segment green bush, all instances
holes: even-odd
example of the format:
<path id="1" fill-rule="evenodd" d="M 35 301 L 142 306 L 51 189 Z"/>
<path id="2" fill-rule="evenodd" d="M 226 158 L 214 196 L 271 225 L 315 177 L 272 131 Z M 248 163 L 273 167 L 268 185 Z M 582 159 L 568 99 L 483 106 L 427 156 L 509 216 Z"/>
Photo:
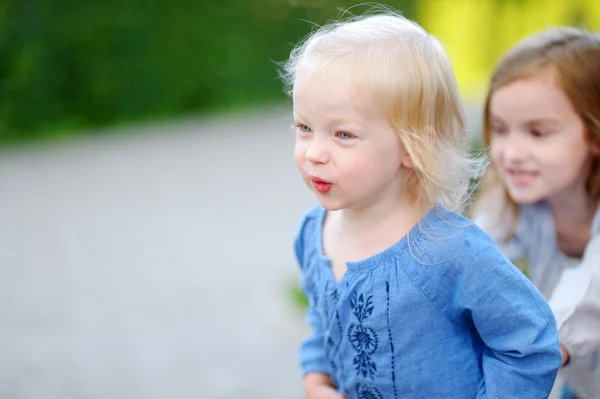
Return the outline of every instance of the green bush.
<path id="1" fill-rule="evenodd" d="M 285 60 L 294 44 L 313 28 L 306 20 L 320 23 L 339 15 L 338 7 L 349 7 L 353 1 L 301 0 L 254 0 L 196 1 L 184 0 L 175 2 L 130 0 L 97 2 L 77 2 L 62 0 L 7 0 L 0 4 L 0 141 L 34 138 L 59 130 L 74 130 L 142 119 L 152 119 L 217 110 L 283 100 L 282 86 L 277 77 L 275 61 Z M 390 2 L 392 6 L 405 11 L 410 0 Z"/>

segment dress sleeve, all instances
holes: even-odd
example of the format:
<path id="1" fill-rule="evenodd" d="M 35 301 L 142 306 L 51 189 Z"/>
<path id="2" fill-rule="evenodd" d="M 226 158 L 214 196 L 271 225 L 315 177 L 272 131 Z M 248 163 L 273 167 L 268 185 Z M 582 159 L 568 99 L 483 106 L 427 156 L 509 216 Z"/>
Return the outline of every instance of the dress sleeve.
<path id="1" fill-rule="evenodd" d="M 553 386 L 561 361 L 556 324 L 550 308 L 540 292 L 536 289 L 526 277 L 501 257 L 495 255 L 490 250 L 485 258 L 481 259 L 476 268 L 467 266 L 459 284 L 462 294 L 458 296 L 457 308 L 463 310 L 463 317 L 469 317 L 486 347 L 482 359 L 486 394 L 494 398 L 512 397 L 547 398 Z"/>
<path id="2" fill-rule="evenodd" d="M 459 241 L 453 241 L 441 259 L 432 259 L 433 266 L 421 268 L 416 280 L 435 305 L 454 322 L 480 338 L 484 345 L 482 359 L 484 383 L 477 396 L 483 398 L 547 398 L 551 390 L 561 363 L 561 357 L 555 320 L 548 304 L 542 295 L 525 276 L 503 257 L 489 238 L 480 233 L 462 237 Z M 435 247 L 420 251 L 434 253 Z"/>
<path id="3" fill-rule="evenodd" d="M 315 289 L 314 275 L 310 270 L 310 255 L 306 249 L 306 244 L 309 243 L 315 227 L 314 218 L 309 212 L 302 221 L 295 238 L 295 252 L 297 260 L 301 270 L 302 290 L 309 303 L 306 313 L 306 319 L 310 325 L 311 329 L 311 335 L 300 345 L 300 361 L 303 373 L 319 372 L 328 374 L 330 372 L 329 367 L 324 350 L 324 332 L 321 319 L 316 309 L 317 293 Z"/>
<path id="4" fill-rule="evenodd" d="M 556 318 L 559 331 L 559 337 L 561 342 L 567 349 L 572 360 L 584 357 L 596 350 L 600 349 L 600 233 L 590 240 L 581 263 L 575 267 L 564 271 L 549 301 Z"/>

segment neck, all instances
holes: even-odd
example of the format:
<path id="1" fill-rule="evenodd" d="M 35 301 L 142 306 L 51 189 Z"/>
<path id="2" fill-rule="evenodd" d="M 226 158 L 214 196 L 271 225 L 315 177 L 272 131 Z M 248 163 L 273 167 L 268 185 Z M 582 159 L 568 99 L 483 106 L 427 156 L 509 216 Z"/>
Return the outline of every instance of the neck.
<path id="1" fill-rule="evenodd" d="M 577 225 L 584 226 L 589 229 L 597 207 L 598 203 L 588 195 L 583 187 L 576 193 L 571 193 L 560 197 L 549 199 L 548 202 L 554 217 L 557 230 L 562 226 L 570 226 Z"/>
<path id="2" fill-rule="evenodd" d="M 581 190 L 578 194 L 571 192 L 569 198 L 554 198 L 548 201 L 553 213 L 557 244 L 559 249 L 567 255 L 579 258 L 583 255 L 591 237 L 591 230 L 593 219 L 597 206 L 597 202 L 588 196 L 585 190 Z"/>
<path id="3" fill-rule="evenodd" d="M 378 203 L 370 207 L 361 209 L 345 209 L 337 212 L 339 217 L 340 225 L 344 231 L 360 234 L 361 233 L 366 234 L 387 226 L 396 226 L 402 229 L 402 226 L 406 226 L 407 231 L 419 221 L 425 213 L 418 205 L 408 200 L 398 199 L 399 200 Z"/>

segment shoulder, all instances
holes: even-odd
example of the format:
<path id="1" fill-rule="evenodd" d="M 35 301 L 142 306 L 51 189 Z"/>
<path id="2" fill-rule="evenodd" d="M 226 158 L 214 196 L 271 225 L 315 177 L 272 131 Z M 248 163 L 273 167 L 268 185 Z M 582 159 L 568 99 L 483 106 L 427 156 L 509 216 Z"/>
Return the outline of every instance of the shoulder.
<path id="1" fill-rule="evenodd" d="M 468 264 L 467 260 L 472 257 L 483 258 L 483 253 L 501 256 L 492 238 L 474 223 L 462 215 L 439 208 L 422 221 L 422 225 L 418 235 L 414 241 L 418 256 L 428 261 L 425 263 L 431 265 Z"/>
<path id="2" fill-rule="evenodd" d="M 511 286 L 521 287 L 528 284 L 527 279 L 500 251 L 492 239 L 476 225 L 464 216 L 443 210 L 424 228 L 422 233 L 411 242 L 415 261 L 406 263 L 405 269 L 414 284 L 435 306 L 452 320 L 457 320 L 462 309 L 485 293 L 491 297 L 504 291 L 509 292 Z"/>
<path id="3" fill-rule="evenodd" d="M 316 246 L 319 241 L 321 224 L 326 211 L 322 206 L 316 205 L 304 213 L 298 226 L 295 236 L 295 249 L 298 262 L 302 268 L 304 268 L 305 258 L 309 254 L 311 249 L 316 251 Z"/>
<path id="4" fill-rule="evenodd" d="M 494 241 L 489 236 L 470 220 L 459 214 L 440 209 L 434 215 L 430 214 L 423 222 L 421 230 L 411 242 L 411 250 L 415 262 L 409 262 L 406 269 L 415 283 L 425 290 L 451 290 L 465 282 L 469 284 L 482 282 L 491 275 L 504 274 L 519 278 L 516 274 L 521 274 L 500 251 Z"/>
<path id="5" fill-rule="evenodd" d="M 319 222 L 322 221 L 324 215 L 326 211 L 322 206 L 316 205 L 304 213 L 298 226 L 295 236 L 296 240 L 303 240 L 318 232 Z"/>

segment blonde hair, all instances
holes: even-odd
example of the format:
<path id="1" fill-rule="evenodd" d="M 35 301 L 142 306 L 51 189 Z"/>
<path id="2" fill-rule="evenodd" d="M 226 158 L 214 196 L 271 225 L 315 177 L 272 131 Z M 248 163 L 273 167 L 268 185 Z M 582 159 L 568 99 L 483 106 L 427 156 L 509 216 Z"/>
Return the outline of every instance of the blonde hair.
<path id="1" fill-rule="evenodd" d="M 565 27 L 549 29 L 526 38 L 506 53 L 499 62 L 492 76 L 484 110 L 483 143 L 487 149 L 491 143 L 490 100 L 495 90 L 520 79 L 532 77 L 539 73 L 550 69 L 555 75 L 557 83 L 571 102 L 575 111 L 583 122 L 590 145 L 594 144 L 600 146 L 600 36 L 581 29 Z M 474 215 L 484 215 L 487 222 L 482 227 L 489 231 L 499 227 L 509 217 L 503 239 L 510 239 L 514 234 L 518 218 L 518 206 L 511 198 L 496 172 L 490 166 L 480 187 L 474 209 Z M 600 199 L 600 161 L 595 157 L 586 184 L 586 189 L 591 198 Z"/>
<path id="2" fill-rule="evenodd" d="M 330 23 L 313 32 L 293 50 L 289 59 L 283 66 L 282 75 L 289 94 L 293 93 L 295 76 L 299 70 L 322 71 L 326 70 L 333 76 L 346 78 L 361 90 L 368 90 L 395 130 L 415 165 L 406 182 L 412 198 L 422 205 L 429 207 L 440 203 L 452 210 L 461 210 L 469 196 L 471 189 L 471 178 L 477 176 L 481 169 L 481 162 L 470 159 L 469 143 L 465 129 L 465 119 L 456 80 L 450 63 L 440 43 L 417 24 L 388 9 L 377 8 L 375 12 Z"/>

